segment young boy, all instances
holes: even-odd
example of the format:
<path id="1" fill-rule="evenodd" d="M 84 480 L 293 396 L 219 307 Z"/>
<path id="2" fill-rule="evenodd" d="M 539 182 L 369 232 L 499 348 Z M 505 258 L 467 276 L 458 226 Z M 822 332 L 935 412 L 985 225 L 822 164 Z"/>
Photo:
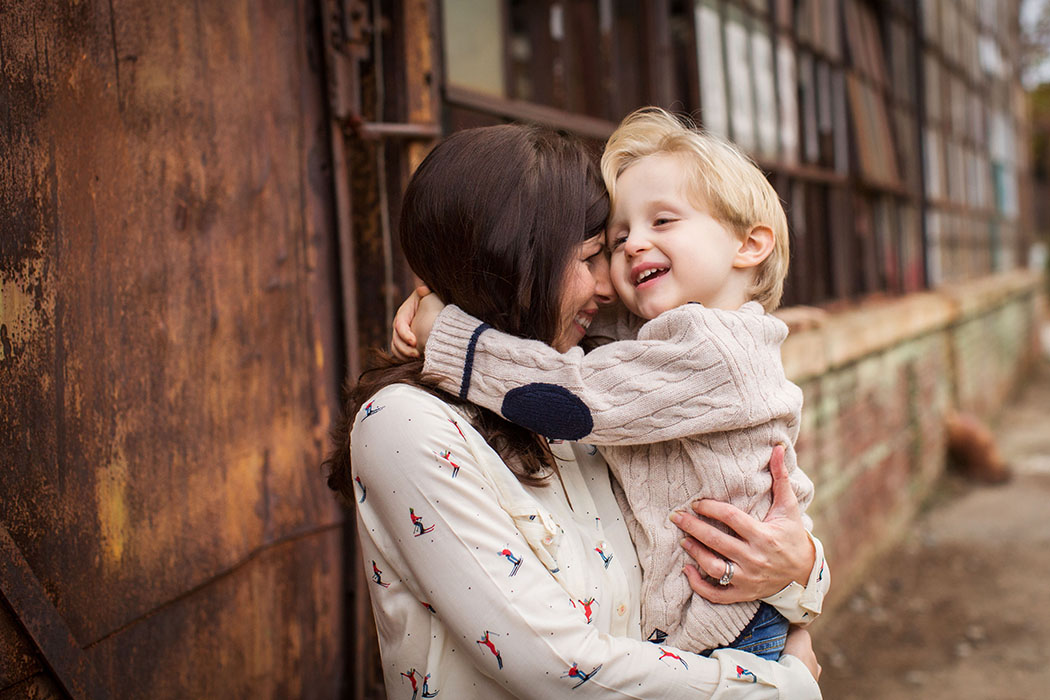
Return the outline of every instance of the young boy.
<path id="1" fill-rule="evenodd" d="M 798 434 L 802 391 L 785 378 L 779 352 L 788 328 L 768 313 L 778 305 L 788 264 L 787 220 L 775 191 L 753 163 L 731 145 L 689 127 L 661 109 L 646 108 L 629 115 L 609 140 L 601 168 L 613 203 L 607 234 L 612 282 L 627 311 L 606 327 L 615 338 L 634 338 L 605 344 L 586 355 L 577 347 L 563 355 L 546 345 L 483 329 L 480 322 L 452 306 L 440 311 L 426 341 L 424 372 L 442 378 L 441 386 L 549 438 L 571 439 L 598 445 L 624 491 L 621 500 L 643 571 L 642 635 L 696 653 L 730 645 L 773 659 L 780 657 L 789 622 L 769 604 L 756 602 L 716 605 L 694 595 L 682 570 L 686 558 L 679 544 L 682 534 L 667 518 L 673 510 L 687 510 L 695 499 L 708 498 L 729 502 L 761 520 L 771 507 L 771 477 L 767 467 L 774 446 L 784 444 L 791 483 L 803 508 L 812 500 L 812 482 L 797 468 L 793 446 Z M 735 567 L 728 561 L 718 583 L 730 586 Z M 427 321 L 412 326 L 424 338 Z M 820 612 L 817 604 L 794 622 Z"/>

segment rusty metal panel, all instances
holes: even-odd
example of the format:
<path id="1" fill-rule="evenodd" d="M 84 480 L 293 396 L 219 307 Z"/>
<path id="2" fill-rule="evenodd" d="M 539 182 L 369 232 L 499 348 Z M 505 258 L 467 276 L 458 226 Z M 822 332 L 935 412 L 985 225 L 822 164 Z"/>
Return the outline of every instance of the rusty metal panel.
<path id="1" fill-rule="evenodd" d="M 335 617 L 341 607 L 341 532 L 337 527 L 317 536 L 309 536 L 265 549 L 228 574 L 163 606 L 143 621 L 114 633 L 88 649 L 102 675 L 111 679 L 114 700 L 148 697 L 152 700 L 181 700 L 185 698 L 243 698 L 252 700 L 319 699 L 337 697 L 339 675 L 335 667 L 346 663 L 338 629 L 324 621 Z"/>
<path id="2" fill-rule="evenodd" d="M 5 605 L 0 604 L 0 689 L 11 687 L 19 681 L 33 676 L 41 672 L 44 667 L 40 662 L 37 650 L 30 639 L 22 633 L 22 626 Z"/>
<path id="3" fill-rule="evenodd" d="M 56 3 L 37 0 L 0 8 L 0 438 L 0 517 L 54 605 L 108 682 L 150 665 L 132 687 L 139 696 L 176 697 L 181 686 L 237 697 L 266 688 L 307 696 L 333 695 L 341 682 L 342 573 L 337 538 L 343 518 L 319 474 L 341 370 L 330 223 L 328 147 L 313 2 L 162 3 L 101 0 Z M 25 639 L 0 615 L 5 685 L 30 682 L 39 664 L 25 661 Z M 183 626 L 162 623 L 176 609 Z"/>
<path id="4" fill-rule="evenodd" d="M 26 679 L 12 686 L 3 688 L 0 692 L 0 700 L 24 700 L 28 699 L 35 700 L 66 700 L 67 697 L 49 676 L 40 674 Z"/>
<path id="5" fill-rule="evenodd" d="M 108 698 L 110 694 L 63 619 L 49 600 L 43 588 L 5 527 L 0 522 L 0 595 L 40 653 L 55 680 L 75 699 L 90 700 Z"/>

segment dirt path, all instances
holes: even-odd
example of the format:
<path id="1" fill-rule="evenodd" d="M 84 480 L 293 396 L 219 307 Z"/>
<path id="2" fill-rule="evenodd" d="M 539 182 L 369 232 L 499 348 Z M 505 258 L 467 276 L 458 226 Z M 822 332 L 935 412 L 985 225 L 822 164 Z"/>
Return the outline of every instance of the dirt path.
<path id="1" fill-rule="evenodd" d="M 1050 698 L 1050 360 L 1041 361 L 1026 388 L 1002 416 L 997 431 L 1000 447 L 1014 468 L 1014 479 L 1002 486 L 979 486 L 951 475 L 942 482 L 929 507 L 905 541 L 876 565 L 871 580 L 814 631 L 818 654 L 824 669 L 820 684 L 827 700 L 1026 700 Z"/>

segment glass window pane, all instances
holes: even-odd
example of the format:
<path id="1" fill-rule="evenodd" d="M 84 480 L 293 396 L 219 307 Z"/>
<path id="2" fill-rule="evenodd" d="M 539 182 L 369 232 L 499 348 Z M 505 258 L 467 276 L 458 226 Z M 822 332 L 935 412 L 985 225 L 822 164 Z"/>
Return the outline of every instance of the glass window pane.
<path id="1" fill-rule="evenodd" d="M 721 18 L 712 1 L 708 0 L 695 7 L 698 61 L 700 70 L 700 80 L 701 118 L 703 127 L 712 133 L 729 138 L 729 115 L 727 103 L 722 44 L 722 27 Z"/>
<path id="2" fill-rule="evenodd" d="M 803 157 L 806 162 L 815 163 L 819 161 L 820 153 L 817 124 L 817 103 L 815 91 L 814 62 L 811 53 L 803 51 L 798 53 L 798 69 L 799 91 L 801 100 Z"/>
<path id="3" fill-rule="evenodd" d="M 730 102 L 732 108 L 731 133 L 733 140 L 746 151 L 755 152 L 757 144 L 754 116 L 754 105 L 749 40 L 749 32 L 745 24 L 745 18 L 741 16 L 732 16 L 727 18 L 725 29 L 727 72 L 729 82 Z"/>
<path id="4" fill-rule="evenodd" d="M 449 83 L 499 97 L 505 97 L 505 59 L 502 9 L 503 3 L 499 0 L 447 0 L 443 6 L 445 61 L 447 78 Z"/>
<path id="5" fill-rule="evenodd" d="M 798 80 L 796 68 L 794 47 L 787 40 L 780 40 L 777 50 L 777 72 L 780 120 L 780 140 L 782 159 L 787 164 L 797 164 L 799 157 L 799 133 Z"/>
<path id="6" fill-rule="evenodd" d="M 754 69 L 755 104 L 757 128 L 758 153 L 767 158 L 777 158 L 777 138 L 778 132 L 777 121 L 776 90 L 774 75 L 772 40 L 763 22 L 753 33 L 751 37 L 752 56 Z"/>

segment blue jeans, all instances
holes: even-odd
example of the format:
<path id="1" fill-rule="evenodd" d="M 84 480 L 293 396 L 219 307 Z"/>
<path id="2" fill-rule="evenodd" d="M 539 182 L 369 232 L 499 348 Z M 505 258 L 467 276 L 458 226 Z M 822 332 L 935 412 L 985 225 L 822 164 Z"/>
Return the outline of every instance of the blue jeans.
<path id="1" fill-rule="evenodd" d="M 778 661 L 784 648 L 789 627 L 789 622 L 772 606 L 762 602 L 755 615 L 735 640 L 726 647 L 736 649 L 753 654 L 761 658 L 773 661 Z"/>

